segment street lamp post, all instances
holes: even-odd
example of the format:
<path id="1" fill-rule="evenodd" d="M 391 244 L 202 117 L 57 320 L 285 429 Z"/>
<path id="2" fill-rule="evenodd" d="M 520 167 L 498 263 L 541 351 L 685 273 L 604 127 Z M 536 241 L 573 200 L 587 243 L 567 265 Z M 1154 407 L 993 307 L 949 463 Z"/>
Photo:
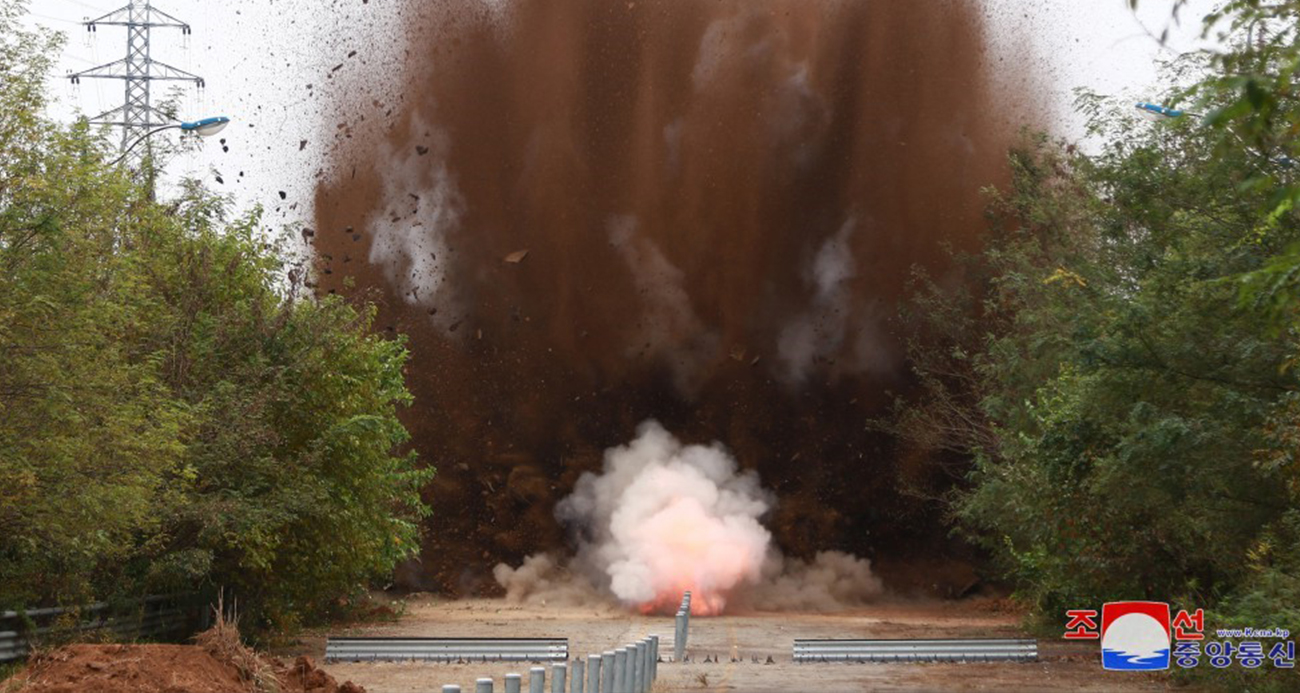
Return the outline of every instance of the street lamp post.
<path id="1" fill-rule="evenodd" d="M 1172 120 L 1188 116 L 1204 118 L 1203 114 L 1189 112 L 1171 108 L 1148 102 L 1140 102 L 1135 106 L 1143 116 L 1152 121 Z M 1287 155 L 1271 156 L 1262 152 L 1258 153 L 1271 163 L 1289 169 L 1295 168 L 1297 162 Z M 1249 150 L 1251 148 L 1240 137 L 1234 134 L 1234 136 L 1242 146 Z"/>
<path id="2" fill-rule="evenodd" d="M 203 137 L 210 137 L 222 131 L 229 123 L 230 119 L 224 116 L 217 116 L 190 122 L 183 122 L 160 127 L 146 133 L 124 148 L 121 154 L 109 163 L 109 167 L 118 164 L 136 147 L 153 135 L 166 130 L 177 129 Z"/>

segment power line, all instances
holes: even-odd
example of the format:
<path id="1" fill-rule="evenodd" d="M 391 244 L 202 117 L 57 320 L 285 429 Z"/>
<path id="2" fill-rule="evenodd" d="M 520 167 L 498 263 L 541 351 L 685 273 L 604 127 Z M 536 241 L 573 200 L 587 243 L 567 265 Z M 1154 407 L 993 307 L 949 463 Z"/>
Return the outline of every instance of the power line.
<path id="1" fill-rule="evenodd" d="M 66 2 L 91 10 L 95 12 L 102 12 L 102 8 L 93 6 L 80 0 L 62 0 Z"/>
<path id="2" fill-rule="evenodd" d="M 30 16 L 50 21 L 74 25 L 79 25 L 81 22 L 32 12 L 28 12 Z"/>

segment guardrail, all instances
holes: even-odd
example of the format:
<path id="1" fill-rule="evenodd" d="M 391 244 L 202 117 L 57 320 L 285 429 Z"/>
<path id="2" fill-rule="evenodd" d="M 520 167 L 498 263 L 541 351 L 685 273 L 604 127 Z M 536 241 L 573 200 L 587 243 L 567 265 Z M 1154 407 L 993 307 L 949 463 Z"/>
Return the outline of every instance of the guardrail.
<path id="1" fill-rule="evenodd" d="M 184 632 L 194 625 L 198 607 L 184 603 L 193 600 L 194 595 L 160 595 L 120 604 L 102 602 L 81 606 L 40 608 L 22 611 L 0 611 L 0 663 L 21 659 L 28 653 L 32 642 L 48 638 L 55 639 L 92 631 L 106 631 L 121 639 L 159 638 Z M 66 615 L 75 618 L 75 622 L 67 624 L 57 622 Z"/>
<path id="2" fill-rule="evenodd" d="M 880 662 L 955 662 L 1012 661 L 1035 661 L 1038 657 L 1037 641 L 1024 639 L 966 639 L 932 640 L 899 639 L 895 640 L 795 640 L 793 652 L 795 662 L 829 662 L 833 661 Z"/>
<path id="3" fill-rule="evenodd" d="M 510 639 L 476 638 L 332 637 L 328 637 L 326 645 L 325 662 L 410 661 L 449 662 L 472 660 L 544 662 L 568 660 L 568 639 L 524 638 Z"/>

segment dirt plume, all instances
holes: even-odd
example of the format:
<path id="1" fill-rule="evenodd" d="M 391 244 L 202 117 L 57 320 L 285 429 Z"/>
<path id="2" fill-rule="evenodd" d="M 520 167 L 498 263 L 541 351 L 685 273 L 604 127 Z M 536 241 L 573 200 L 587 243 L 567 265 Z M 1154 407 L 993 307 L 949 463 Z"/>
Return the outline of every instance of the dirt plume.
<path id="1" fill-rule="evenodd" d="M 959 0 L 918 3 L 830 0 L 408 1 L 399 92 L 389 102 L 353 103 L 339 94 L 338 144 L 315 196 L 319 292 L 359 293 L 381 300 L 380 329 L 410 335 L 409 383 L 417 402 L 404 416 L 418 449 L 440 472 L 425 494 L 436 510 L 421 562 L 398 572 L 409 587 L 464 592 L 495 588 L 490 567 L 567 545 L 553 509 L 585 472 L 600 469 L 603 450 L 630 439 L 641 420 L 655 418 L 689 442 L 724 441 L 742 468 L 757 470 L 779 500 L 766 525 L 786 554 L 807 559 L 824 548 L 866 555 L 944 544 L 945 533 L 924 493 L 901 494 L 895 444 L 863 425 L 907 379 L 890 319 L 914 262 L 943 271 L 941 243 L 970 248 L 983 232 L 981 187 L 1005 180 L 1004 153 L 1015 128 L 1006 96 L 994 92 L 980 3 Z M 913 487 L 933 482 L 924 470 L 907 475 Z"/>

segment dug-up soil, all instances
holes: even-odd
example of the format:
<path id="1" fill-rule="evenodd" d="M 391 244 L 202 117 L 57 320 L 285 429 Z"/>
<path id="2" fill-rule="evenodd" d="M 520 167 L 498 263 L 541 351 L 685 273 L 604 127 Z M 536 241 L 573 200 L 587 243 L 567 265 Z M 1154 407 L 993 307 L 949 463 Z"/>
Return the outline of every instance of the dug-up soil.
<path id="1" fill-rule="evenodd" d="M 333 677 L 316 667 L 309 657 L 299 657 L 291 666 L 280 659 L 265 659 L 266 670 L 275 681 L 257 681 L 233 662 L 224 659 L 197 645 L 139 644 L 78 644 L 44 652 L 34 657 L 27 668 L 8 682 L 0 683 L 0 693 L 15 693 L 255 693 L 277 689 L 284 693 L 365 693 L 365 689 L 350 682 L 339 684 Z"/>

